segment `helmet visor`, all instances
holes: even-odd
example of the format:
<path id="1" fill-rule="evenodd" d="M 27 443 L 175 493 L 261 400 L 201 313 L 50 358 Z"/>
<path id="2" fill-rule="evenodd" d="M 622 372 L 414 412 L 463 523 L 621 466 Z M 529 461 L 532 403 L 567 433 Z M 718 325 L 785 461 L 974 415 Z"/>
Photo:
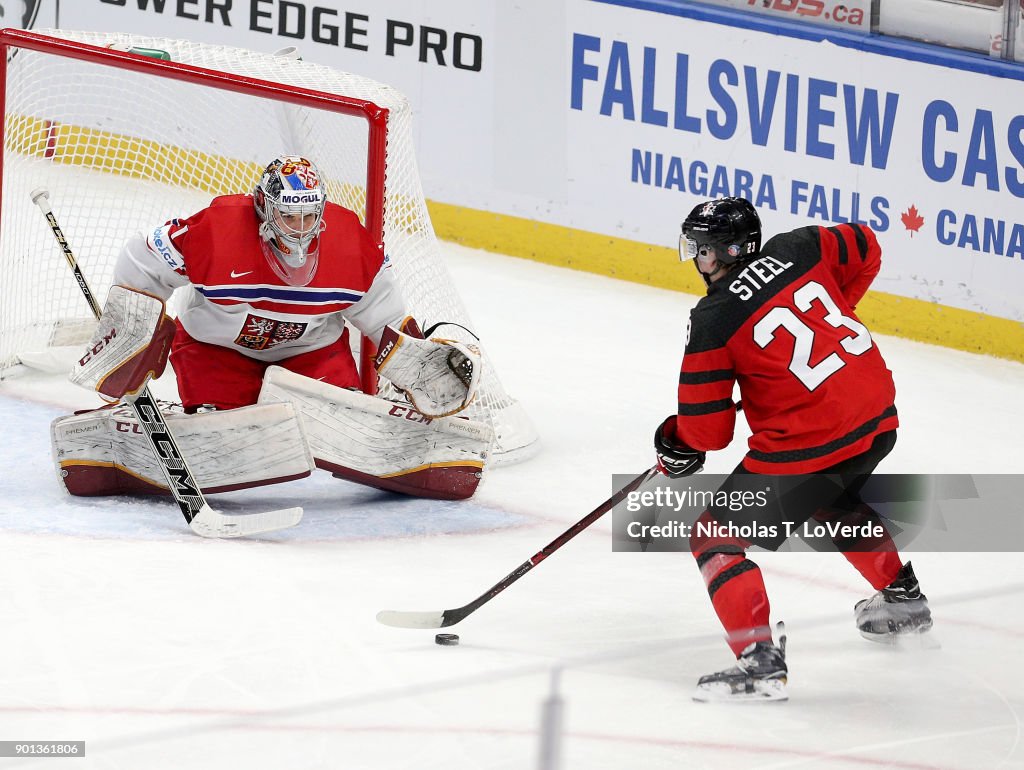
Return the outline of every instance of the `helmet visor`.
<path id="1" fill-rule="evenodd" d="M 681 262 L 691 261 L 697 257 L 699 252 L 699 248 L 696 240 L 682 233 L 679 238 L 679 257 Z"/>

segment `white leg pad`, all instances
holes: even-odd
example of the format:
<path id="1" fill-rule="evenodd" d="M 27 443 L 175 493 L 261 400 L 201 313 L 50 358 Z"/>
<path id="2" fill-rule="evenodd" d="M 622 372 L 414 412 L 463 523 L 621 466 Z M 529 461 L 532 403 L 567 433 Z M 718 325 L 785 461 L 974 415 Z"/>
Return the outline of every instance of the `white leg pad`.
<path id="1" fill-rule="evenodd" d="M 475 492 L 493 442 L 493 430 L 486 424 L 457 417 L 429 418 L 416 411 L 408 404 L 394 402 L 326 384 L 272 365 L 266 372 L 258 403 L 292 402 L 300 414 L 316 465 L 342 478 L 375 487 L 411 495 L 439 499 L 465 499 Z"/>
<path id="2" fill-rule="evenodd" d="M 314 467 L 302 426 L 293 407 L 288 404 L 276 403 L 188 415 L 178 412 L 165 413 L 166 422 L 204 493 L 216 493 L 287 481 L 308 476 Z M 57 418 L 51 425 L 52 448 L 58 473 L 67 490 L 73 495 L 168 494 L 161 469 L 145 436 L 129 406 L 115 406 Z"/>

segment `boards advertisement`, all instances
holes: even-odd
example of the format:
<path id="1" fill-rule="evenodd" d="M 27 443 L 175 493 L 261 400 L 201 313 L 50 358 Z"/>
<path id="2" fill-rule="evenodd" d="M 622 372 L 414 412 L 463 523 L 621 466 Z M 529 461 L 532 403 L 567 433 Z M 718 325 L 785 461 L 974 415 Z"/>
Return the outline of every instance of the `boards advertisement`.
<path id="1" fill-rule="evenodd" d="M 860 30 L 836 32 L 833 38 L 773 31 L 767 15 L 679 2 L 604 2 L 600 0 L 525 0 L 515 3 L 397 0 L 80 0 L 60 6 L 60 27 L 127 31 L 271 51 L 296 45 L 303 58 L 380 79 L 405 92 L 414 106 L 418 158 L 426 196 L 449 213 L 487 214 L 493 242 L 481 245 L 539 255 L 565 248 L 559 233 L 581 233 L 674 250 L 682 217 L 702 198 L 742 194 L 760 207 L 767 234 L 804 225 L 862 222 L 875 229 L 884 250 L 884 267 L 873 288 L 888 295 L 1015 322 L 1024 321 L 1024 208 L 1024 68 L 967 54 L 882 50 L 850 41 L 867 39 Z M 564 263 L 595 270 L 585 252 Z M 550 226 L 528 237 L 523 221 Z M 840 3 L 848 16 L 867 3 Z M 678 267 L 660 260 L 651 273 Z"/>

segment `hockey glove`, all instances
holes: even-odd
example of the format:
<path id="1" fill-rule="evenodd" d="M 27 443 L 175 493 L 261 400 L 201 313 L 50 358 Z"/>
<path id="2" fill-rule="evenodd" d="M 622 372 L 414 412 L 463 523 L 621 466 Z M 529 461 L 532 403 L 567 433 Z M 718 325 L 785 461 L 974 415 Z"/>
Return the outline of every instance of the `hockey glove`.
<path id="1" fill-rule="evenodd" d="M 151 379 L 160 377 L 165 368 L 175 332 L 175 323 L 166 315 L 164 302 L 156 296 L 115 284 L 110 289 L 102 315 L 86 350 L 69 375 L 70 381 L 83 387 L 95 390 L 108 401 L 131 400 L 137 396 Z"/>
<path id="2" fill-rule="evenodd" d="M 705 452 L 693 449 L 678 440 L 675 436 L 675 428 L 676 416 L 672 415 L 661 424 L 656 431 L 654 439 L 655 450 L 657 455 L 657 463 L 659 471 L 670 478 L 679 478 L 691 475 L 700 471 L 703 467 L 706 456 Z"/>
<path id="3" fill-rule="evenodd" d="M 472 345 L 440 338 L 419 339 L 397 331 L 392 327 L 386 326 L 382 335 L 378 354 L 375 363 L 378 373 L 403 392 L 417 411 L 429 417 L 443 417 L 462 411 L 472 402 L 479 386 L 481 362 L 480 350 Z"/>

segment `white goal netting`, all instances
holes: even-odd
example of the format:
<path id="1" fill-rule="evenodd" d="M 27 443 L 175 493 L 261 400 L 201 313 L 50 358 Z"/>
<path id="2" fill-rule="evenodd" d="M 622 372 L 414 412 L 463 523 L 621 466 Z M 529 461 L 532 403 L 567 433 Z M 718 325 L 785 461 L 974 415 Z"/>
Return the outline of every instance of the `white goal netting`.
<path id="1" fill-rule="evenodd" d="M 387 85 L 289 56 L 168 39 L 123 34 L 47 31 L 9 50 L 6 90 L 0 246 L 0 377 L 13 366 L 38 360 L 53 349 L 86 342 L 95 323 L 29 192 L 43 186 L 90 284 L 102 303 L 111 282 L 114 261 L 125 238 L 176 216 L 187 216 L 204 207 L 214 195 L 252 191 L 265 163 L 282 153 L 306 155 L 321 167 L 331 199 L 359 213 L 369 228 L 383 198 L 382 239 L 410 308 L 423 328 L 447 320 L 474 329 L 442 260 L 428 214 L 415 162 L 410 107 L 403 95 Z M 532 453 L 537 437 L 520 404 L 506 393 L 486 352 L 481 395 L 467 416 L 488 421 L 496 430 L 495 460 L 507 462 Z M 90 45 L 121 51 L 165 52 L 171 63 L 202 68 L 209 74 L 185 67 L 192 82 L 175 78 L 176 69 L 157 63 L 155 71 L 137 72 L 77 57 L 79 50 L 92 57 Z M 387 109 L 385 164 L 378 163 L 365 116 L 336 112 L 332 94 Z M 443 336 L 475 341 L 456 327 L 443 327 Z"/>

